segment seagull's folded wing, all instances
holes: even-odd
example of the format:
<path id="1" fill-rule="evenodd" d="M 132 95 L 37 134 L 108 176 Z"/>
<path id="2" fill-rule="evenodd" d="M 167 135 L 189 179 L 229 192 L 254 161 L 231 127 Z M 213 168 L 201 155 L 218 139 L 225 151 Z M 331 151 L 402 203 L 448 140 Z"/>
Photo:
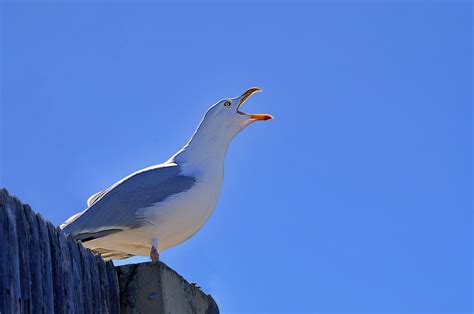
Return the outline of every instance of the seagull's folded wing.
<path id="1" fill-rule="evenodd" d="M 147 222 L 135 213 L 139 210 L 163 201 L 170 196 L 176 194 L 184 192 L 190 189 L 196 182 L 193 177 L 181 175 L 179 166 L 175 164 L 168 164 L 150 167 L 137 172 L 125 178 L 109 188 L 94 195 L 87 201 L 91 203 L 89 208 L 67 220 L 61 227 L 67 233 L 72 234 L 75 238 L 84 242 L 90 240 L 102 237 L 120 231 L 138 227 L 143 225 Z"/>

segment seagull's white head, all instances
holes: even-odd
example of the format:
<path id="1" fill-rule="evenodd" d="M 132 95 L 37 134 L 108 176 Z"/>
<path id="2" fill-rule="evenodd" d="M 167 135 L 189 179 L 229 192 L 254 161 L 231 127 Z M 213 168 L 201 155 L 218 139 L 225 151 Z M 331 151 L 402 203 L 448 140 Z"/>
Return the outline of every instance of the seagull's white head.
<path id="1" fill-rule="evenodd" d="M 229 144 L 234 137 L 243 129 L 247 126 L 256 121 L 262 121 L 272 119 L 272 116 L 268 114 L 249 114 L 240 110 L 242 106 L 250 96 L 257 92 L 261 92 L 260 88 L 252 87 L 238 97 L 221 100 L 209 108 L 195 133 L 187 145 L 171 158 L 170 161 L 175 162 L 202 162 L 206 163 L 218 160 L 223 160 Z"/>
<path id="2" fill-rule="evenodd" d="M 219 140 L 229 141 L 238 133 L 248 125 L 256 121 L 260 121 L 272 119 L 272 116 L 268 114 L 249 114 L 241 111 L 241 107 L 253 93 L 261 92 L 261 88 L 254 87 L 249 89 L 240 96 L 238 97 L 221 100 L 209 108 L 205 115 L 197 132 L 203 132 L 209 137 Z"/>

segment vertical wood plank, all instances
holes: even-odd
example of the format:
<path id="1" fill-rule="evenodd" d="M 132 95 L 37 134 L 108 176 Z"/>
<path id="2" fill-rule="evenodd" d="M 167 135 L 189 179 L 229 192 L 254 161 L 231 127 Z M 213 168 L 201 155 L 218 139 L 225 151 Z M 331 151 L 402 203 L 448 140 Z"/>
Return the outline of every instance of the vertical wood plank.
<path id="1" fill-rule="evenodd" d="M 41 271 L 42 274 L 41 279 L 43 295 L 43 313 L 53 313 L 54 311 L 53 279 L 52 270 L 52 266 L 50 245 L 48 229 L 48 223 L 44 221 L 44 220 L 38 213 L 36 216 L 37 227 L 39 231 L 39 243 Z"/>
<path id="2" fill-rule="evenodd" d="M 116 270 L 112 261 L 107 261 L 106 264 L 107 275 L 109 282 L 109 301 L 110 313 L 119 313 L 120 311 L 119 287 L 118 278 Z"/>
<path id="3" fill-rule="evenodd" d="M 84 306 L 84 313 L 93 313 L 93 304 L 92 289 L 92 285 L 90 265 L 88 257 L 91 253 L 86 249 L 84 247 L 80 246 L 81 259 L 82 263 L 83 273 L 83 287 L 82 291 L 83 297 L 85 301 Z"/>
<path id="4" fill-rule="evenodd" d="M 100 276 L 97 265 L 95 257 L 93 254 L 88 254 L 87 257 L 87 261 L 88 261 L 91 272 L 91 279 L 92 301 L 94 311 L 96 311 L 101 308 L 101 298 L 100 280 Z"/>
<path id="5" fill-rule="evenodd" d="M 109 307 L 109 302 L 108 295 L 109 289 L 108 282 L 107 273 L 104 260 L 102 259 L 100 255 L 96 255 L 96 264 L 98 268 L 100 281 L 101 298 L 100 302 L 101 308 L 103 313 L 108 313 Z"/>
<path id="6" fill-rule="evenodd" d="M 60 252 L 61 256 L 61 268 L 63 284 L 62 295 L 61 295 L 63 299 L 65 304 L 64 313 L 72 313 L 74 308 L 73 299 L 73 280 L 71 270 L 71 259 L 67 242 L 65 236 L 61 233 L 56 230 L 59 241 Z"/>
<path id="7" fill-rule="evenodd" d="M 95 255 L 91 255 L 91 268 L 93 271 L 92 283 L 96 294 L 97 296 L 94 298 L 96 302 L 94 305 L 94 311 L 102 312 L 102 300 L 103 296 L 102 291 L 100 284 L 100 269 L 97 264 L 97 259 Z"/>
<path id="8" fill-rule="evenodd" d="M 71 273 L 73 286 L 72 295 L 74 309 L 74 313 L 84 313 L 82 289 L 83 284 L 82 267 L 81 259 L 79 250 L 78 245 L 72 236 L 67 236 L 67 241 L 71 258 Z"/>
<path id="9" fill-rule="evenodd" d="M 61 262 L 61 256 L 58 237 L 57 236 L 55 228 L 50 224 L 48 224 L 48 234 L 50 242 L 51 256 L 52 276 L 53 286 L 54 308 L 54 313 L 64 313 L 65 306 L 62 298 L 63 290 L 63 286 Z"/>
<path id="10" fill-rule="evenodd" d="M 19 200 L 15 199 L 15 212 L 17 227 L 18 247 L 19 259 L 20 281 L 20 292 L 21 290 L 20 303 L 21 311 L 29 314 L 30 308 L 30 301 L 31 297 L 30 286 L 31 286 L 30 271 L 28 255 L 29 255 L 29 228 L 28 223 L 26 219 L 25 212 L 23 207 Z"/>
<path id="11" fill-rule="evenodd" d="M 0 250 L 3 254 L 0 254 L 0 312 L 5 313 L 10 309 L 10 298 L 9 271 L 8 267 L 10 262 L 8 258 L 9 256 L 9 248 L 7 247 L 10 243 L 8 237 L 8 218 L 6 205 L 7 199 L 10 197 L 5 189 L 0 189 Z"/>
<path id="12" fill-rule="evenodd" d="M 43 307 L 43 302 L 42 275 L 42 261 L 40 252 L 39 241 L 39 234 L 36 222 L 36 218 L 30 207 L 28 205 L 24 205 L 23 207 L 25 214 L 26 219 L 28 223 L 29 229 L 29 252 L 28 257 L 30 273 L 31 285 L 31 302 L 30 309 L 31 313 L 42 313 Z"/>
<path id="13" fill-rule="evenodd" d="M 8 196 L 6 200 L 5 205 L 7 220 L 6 222 L 7 226 L 6 230 L 7 234 L 6 239 L 6 254 L 9 262 L 7 267 L 8 293 L 7 297 L 8 307 L 5 313 L 15 313 L 19 311 L 20 307 L 20 275 L 18 249 L 18 239 L 15 214 L 17 209 L 15 203 L 12 198 Z"/>

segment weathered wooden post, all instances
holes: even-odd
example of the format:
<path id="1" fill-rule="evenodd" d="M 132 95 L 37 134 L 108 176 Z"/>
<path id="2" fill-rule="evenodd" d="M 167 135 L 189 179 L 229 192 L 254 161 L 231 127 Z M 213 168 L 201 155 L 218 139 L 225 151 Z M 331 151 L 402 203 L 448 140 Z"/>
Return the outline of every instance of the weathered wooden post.
<path id="1" fill-rule="evenodd" d="M 100 257 L 85 249 L 72 238 L 63 234 L 60 230 L 44 220 L 40 215 L 34 213 L 28 205 L 24 205 L 17 199 L 9 195 L 5 189 L 0 189 L 0 256 L 0 290 L 1 296 L 0 313 L 119 313 L 119 292 L 117 276 L 112 262 L 106 262 Z"/>

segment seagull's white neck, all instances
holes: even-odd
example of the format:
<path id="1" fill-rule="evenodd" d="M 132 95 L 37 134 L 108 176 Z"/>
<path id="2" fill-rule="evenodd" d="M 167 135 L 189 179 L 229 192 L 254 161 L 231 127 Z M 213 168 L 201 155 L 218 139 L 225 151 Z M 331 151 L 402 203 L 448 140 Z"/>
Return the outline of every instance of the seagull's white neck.
<path id="1" fill-rule="evenodd" d="M 185 146 L 174 155 L 169 161 L 186 166 L 186 168 L 192 168 L 199 172 L 210 171 L 222 171 L 227 150 L 230 143 L 235 134 L 230 134 L 226 132 L 216 132 L 216 129 L 202 122 L 194 134 Z"/>

